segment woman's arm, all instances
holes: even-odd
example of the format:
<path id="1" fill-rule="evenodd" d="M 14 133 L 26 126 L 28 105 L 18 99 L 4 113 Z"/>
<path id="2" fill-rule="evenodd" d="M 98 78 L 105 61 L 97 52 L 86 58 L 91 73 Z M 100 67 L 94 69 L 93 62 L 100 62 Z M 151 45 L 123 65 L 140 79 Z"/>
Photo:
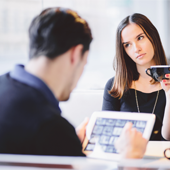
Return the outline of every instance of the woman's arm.
<path id="1" fill-rule="evenodd" d="M 106 84 L 104 91 L 103 102 L 102 106 L 102 110 L 103 110 L 107 111 L 105 110 L 114 111 L 119 111 L 120 109 L 120 100 L 117 98 L 112 97 L 108 92 L 112 87 L 114 79 L 115 78 L 111 78 L 111 80 L 110 78 Z"/>
<path id="2" fill-rule="evenodd" d="M 170 140 L 170 80 L 162 80 L 161 83 L 161 85 L 165 92 L 166 99 L 166 103 L 164 115 L 163 122 L 162 131 L 162 135 L 166 140 Z M 169 78 L 170 78 L 170 74 L 166 74 L 166 77 Z"/>
<path id="3" fill-rule="evenodd" d="M 170 140 L 170 96 L 167 97 L 167 94 L 166 97 L 166 103 L 164 116 L 163 121 L 162 131 L 162 135 L 166 140 Z"/>

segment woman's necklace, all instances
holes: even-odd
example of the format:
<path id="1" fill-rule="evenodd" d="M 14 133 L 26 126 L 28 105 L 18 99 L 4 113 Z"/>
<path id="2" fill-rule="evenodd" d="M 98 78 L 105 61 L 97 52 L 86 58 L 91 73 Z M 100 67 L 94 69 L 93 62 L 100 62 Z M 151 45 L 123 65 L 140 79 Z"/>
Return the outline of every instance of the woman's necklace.
<path id="1" fill-rule="evenodd" d="M 138 111 L 138 113 L 140 113 L 138 101 L 136 87 L 135 83 L 134 81 L 135 93 L 136 103 Z M 152 113 L 153 114 L 156 106 L 159 94 L 159 90 L 158 90 L 155 102 Z"/>

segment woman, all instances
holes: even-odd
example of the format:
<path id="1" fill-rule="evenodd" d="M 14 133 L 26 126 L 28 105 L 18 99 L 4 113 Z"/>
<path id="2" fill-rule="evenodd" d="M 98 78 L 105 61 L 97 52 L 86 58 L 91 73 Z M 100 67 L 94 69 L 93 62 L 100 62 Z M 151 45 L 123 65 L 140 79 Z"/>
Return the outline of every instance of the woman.
<path id="1" fill-rule="evenodd" d="M 120 23 L 117 30 L 116 47 L 116 54 L 114 62 L 115 73 L 115 77 L 111 78 L 107 83 L 105 89 L 102 110 L 106 110 L 119 111 L 151 113 L 156 115 L 156 121 L 150 140 L 162 140 L 161 133 L 162 123 L 164 115 L 166 100 L 165 93 L 162 88 L 165 84 L 165 82 L 162 82 L 162 87 L 159 82 L 155 82 L 152 78 L 148 76 L 145 72 L 146 69 L 153 65 L 166 65 L 167 63 L 166 58 L 159 35 L 157 30 L 147 17 L 141 14 L 136 13 L 127 17 Z"/>

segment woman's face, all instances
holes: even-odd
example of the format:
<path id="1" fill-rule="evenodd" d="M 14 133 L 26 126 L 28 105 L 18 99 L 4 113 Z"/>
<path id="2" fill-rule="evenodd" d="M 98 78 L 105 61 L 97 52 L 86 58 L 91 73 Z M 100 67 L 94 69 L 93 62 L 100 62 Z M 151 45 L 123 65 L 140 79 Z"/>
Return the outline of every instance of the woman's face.
<path id="1" fill-rule="evenodd" d="M 131 23 L 122 30 L 121 37 L 122 43 L 125 50 L 128 56 L 135 62 L 137 66 L 145 66 L 147 67 L 151 65 L 155 65 L 155 63 L 153 59 L 154 54 L 154 50 L 152 44 L 141 28 L 136 24 L 135 23 Z"/>

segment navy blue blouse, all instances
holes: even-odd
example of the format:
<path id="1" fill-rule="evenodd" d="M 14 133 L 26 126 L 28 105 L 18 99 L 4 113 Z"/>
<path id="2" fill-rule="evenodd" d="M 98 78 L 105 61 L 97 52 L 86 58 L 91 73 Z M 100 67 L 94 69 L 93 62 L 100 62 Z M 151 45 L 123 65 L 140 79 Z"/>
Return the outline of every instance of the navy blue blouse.
<path id="1" fill-rule="evenodd" d="M 103 100 L 102 110 L 114 111 L 133 112 L 138 112 L 136 102 L 135 95 L 135 91 L 134 89 L 130 89 L 123 95 L 121 99 L 115 98 L 111 96 L 108 92 L 112 87 L 114 79 L 114 77 L 110 79 L 109 79 L 105 87 L 104 93 Z M 163 89 L 162 88 L 159 92 L 159 94 L 157 102 L 154 113 L 156 116 L 156 120 L 151 136 L 150 140 L 162 140 L 163 138 L 161 135 L 162 122 L 163 120 L 165 106 L 166 102 L 165 93 Z M 139 109 L 141 113 L 152 113 L 158 91 L 155 91 L 151 93 L 144 93 L 140 91 L 136 90 L 138 99 Z"/>

